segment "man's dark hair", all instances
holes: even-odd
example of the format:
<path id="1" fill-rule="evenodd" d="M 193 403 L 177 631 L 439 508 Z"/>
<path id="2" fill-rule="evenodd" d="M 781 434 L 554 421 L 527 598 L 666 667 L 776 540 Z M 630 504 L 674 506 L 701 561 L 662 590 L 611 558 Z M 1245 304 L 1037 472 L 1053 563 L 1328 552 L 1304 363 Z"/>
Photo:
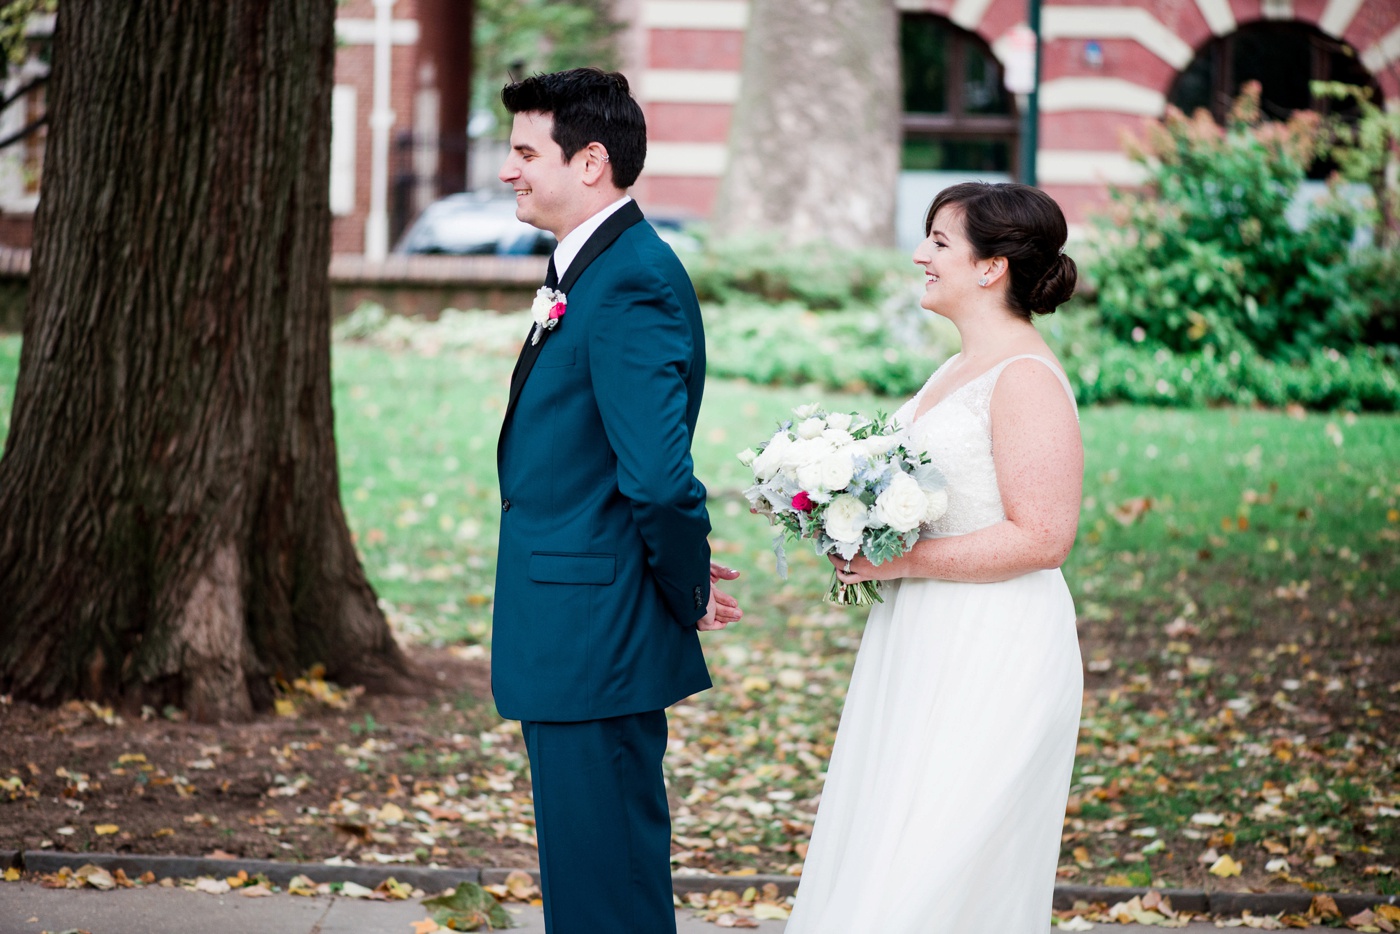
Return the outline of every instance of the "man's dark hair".
<path id="1" fill-rule="evenodd" d="M 622 74 L 589 67 L 548 74 L 540 74 L 506 85 L 501 92 L 502 102 L 510 113 L 547 113 L 553 117 L 552 139 L 560 146 L 565 162 L 592 142 L 598 142 L 606 149 L 614 183 L 619 189 L 629 188 L 636 180 L 644 164 L 646 153 L 646 129 L 642 110 L 630 93 L 627 80 Z"/>

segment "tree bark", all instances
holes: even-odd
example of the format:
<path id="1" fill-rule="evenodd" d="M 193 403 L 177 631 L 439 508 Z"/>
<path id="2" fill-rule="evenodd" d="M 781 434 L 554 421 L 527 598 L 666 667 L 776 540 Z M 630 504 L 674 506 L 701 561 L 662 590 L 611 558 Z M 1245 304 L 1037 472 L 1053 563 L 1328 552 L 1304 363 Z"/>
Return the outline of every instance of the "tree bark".
<path id="1" fill-rule="evenodd" d="M 220 0 L 216 2 L 63 0 L 56 29 L 48 143 L 41 201 L 36 215 L 30 300 L 7 449 L 0 463 L 0 691 L 47 703 L 75 697 L 182 706 L 199 720 L 240 719 L 270 704 L 272 675 L 293 676 L 319 661 L 332 679 L 383 689 L 406 687 L 407 661 L 395 644 L 357 558 L 341 507 L 330 394 L 329 151 L 335 0 Z"/>
<path id="2" fill-rule="evenodd" d="M 741 93 L 731 127 L 729 166 L 721 186 L 714 223 L 724 235 L 756 230 L 777 233 L 796 242 L 824 240 L 846 247 L 893 245 L 901 109 L 898 67 L 898 13 L 892 0 L 753 0 L 745 41 Z"/>

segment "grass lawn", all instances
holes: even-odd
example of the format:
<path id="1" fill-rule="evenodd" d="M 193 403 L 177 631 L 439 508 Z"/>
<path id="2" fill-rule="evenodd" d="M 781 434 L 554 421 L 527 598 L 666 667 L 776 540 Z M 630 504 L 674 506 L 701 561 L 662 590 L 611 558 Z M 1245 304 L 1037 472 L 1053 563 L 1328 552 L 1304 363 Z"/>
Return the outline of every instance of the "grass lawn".
<path id="1" fill-rule="evenodd" d="M 1400 890 L 1393 868 L 1400 860 L 1400 790 L 1393 776 L 1400 763 L 1400 547 L 1400 418 L 1228 410 L 1188 411 L 1120 407 L 1085 410 L 1086 496 L 1079 540 L 1065 571 L 1077 601 L 1087 668 L 1084 716 L 1060 871 L 1073 882 Z M 678 864 L 705 868 L 787 870 L 801 864 L 864 613 L 822 604 L 829 566 L 801 547 L 790 548 L 790 580 L 776 579 L 769 527 L 748 513 L 740 495 L 745 473 L 733 452 L 767 436 L 775 420 L 816 393 L 711 380 L 694 449 L 698 473 L 710 491 L 716 556 L 745 572 L 733 588 L 749 614 L 743 625 L 704 639 L 717 688 L 674 708 L 670 722 L 678 743 L 669 756 Z M 494 450 L 519 328 L 513 319 L 488 329 L 406 331 L 370 342 L 340 340 L 335 347 L 335 400 L 345 505 L 367 568 L 396 629 L 409 638 L 448 644 L 488 640 L 498 508 Z M 0 438 L 7 426 L 19 339 L 0 341 Z M 830 407 L 892 410 L 899 400 L 821 392 Z M 1243 865 L 1243 876 L 1219 878 L 1205 868 L 1223 854 Z"/>

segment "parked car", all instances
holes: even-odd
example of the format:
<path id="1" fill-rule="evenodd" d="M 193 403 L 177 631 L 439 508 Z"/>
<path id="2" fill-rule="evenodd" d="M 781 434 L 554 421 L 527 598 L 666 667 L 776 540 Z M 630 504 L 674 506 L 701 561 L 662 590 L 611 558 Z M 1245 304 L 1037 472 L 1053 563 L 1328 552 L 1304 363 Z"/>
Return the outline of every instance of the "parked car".
<path id="1" fill-rule="evenodd" d="M 514 198 L 503 198 L 476 192 L 467 192 L 447 196 L 429 205 L 402 236 L 395 252 L 409 254 L 475 255 L 490 254 L 519 255 L 547 255 L 553 251 L 556 241 L 553 235 L 524 223 L 515 217 L 516 205 Z"/>
<path id="2" fill-rule="evenodd" d="M 410 254 L 475 255 L 489 254 L 508 255 L 547 255 L 553 251 L 557 241 L 551 233 L 535 228 L 515 218 L 516 200 L 482 192 L 466 192 L 447 196 L 431 204 L 406 231 L 394 252 Z M 646 216 L 662 238 L 679 252 L 699 250 L 699 241 L 692 232 L 692 219 L 659 211 Z"/>

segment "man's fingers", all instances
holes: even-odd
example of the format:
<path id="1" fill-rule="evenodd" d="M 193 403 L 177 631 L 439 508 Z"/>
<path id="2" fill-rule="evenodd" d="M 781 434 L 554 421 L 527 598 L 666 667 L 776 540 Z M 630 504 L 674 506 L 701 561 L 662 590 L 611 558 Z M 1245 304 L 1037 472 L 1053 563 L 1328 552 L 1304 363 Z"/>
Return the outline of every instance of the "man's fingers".
<path id="1" fill-rule="evenodd" d="M 733 580 L 740 576 L 740 571 L 717 563 L 712 561 L 710 564 L 710 574 L 712 582 L 716 580 Z"/>

